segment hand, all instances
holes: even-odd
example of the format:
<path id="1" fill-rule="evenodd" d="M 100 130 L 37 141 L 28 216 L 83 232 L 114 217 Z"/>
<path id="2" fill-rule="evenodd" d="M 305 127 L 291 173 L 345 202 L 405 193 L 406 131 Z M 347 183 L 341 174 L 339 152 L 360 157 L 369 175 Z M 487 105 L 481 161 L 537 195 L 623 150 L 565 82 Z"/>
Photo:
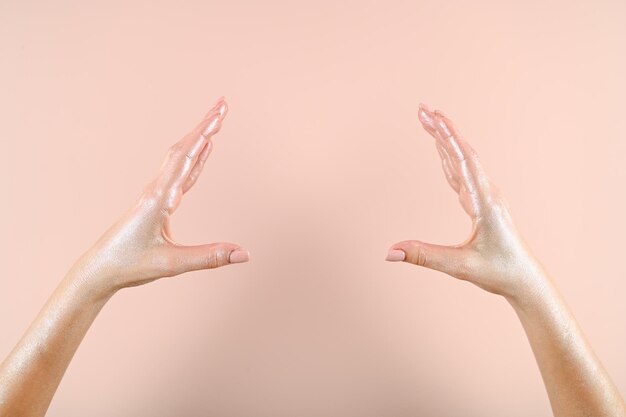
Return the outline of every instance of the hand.
<path id="1" fill-rule="evenodd" d="M 179 205 L 181 198 L 196 182 L 213 147 L 211 137 L 219 131 L 227 110 L 227 105 L 222 97 L 195 128 L 171 147 L 155 179 L 146 187 L 130 210 L 109 229 L 77 262 L 72 269 L 91 287 L 108 294 L 121 288 L 144 284 L 159 278 L 174 276 L 188 271 L 213 268 L 233 263 L 247 262 L 250 254 L 238 245 L 230 243 L 217 243 L 195 246 L 184 246 L 175 242 L 171 235 L 169 219 Z"/>
<path id="2" fill-rule="evenodd" d="M 459 132 L 450 119 L 440 111 L 432 111 L 421 103 L 418 116 L 425 130 L 435 138 L 435 143 L 442 161 L 443 170 L 450 186 L 457 192 L 461 205 L 472 221 L 472 230 L 470 236 L 464 243 L 452 246 L 440 246 L 413 240 L 405 241 L 392 245 L 387 257 L 387 261 L 403 261 L 443 272 L 460 279 L 469 281 L 490 292 L 507 296 L 513 296 L 530 287 L 532 279 L 540 279 L 544 274 L 538 261 L 533 257 L 514 225 L 504 199 L 485 173 L 476 153 Z"/>

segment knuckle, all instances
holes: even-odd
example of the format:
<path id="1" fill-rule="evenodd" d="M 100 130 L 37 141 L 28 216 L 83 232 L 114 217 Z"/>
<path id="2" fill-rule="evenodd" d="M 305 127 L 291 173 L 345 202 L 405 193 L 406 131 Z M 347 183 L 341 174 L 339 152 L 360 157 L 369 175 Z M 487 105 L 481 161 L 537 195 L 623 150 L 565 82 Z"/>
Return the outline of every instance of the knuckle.
<path id="1" fill-rule="evenodd" d="M 159 212 L 163 214 L 169 215 L 170 209 L 170 204 L 168 204 L 169 195 L 165 190 L 154 181 L 140 194 L 135 205 L 144 210 L 151 212 Z"/>
<path id="2" fill-rule="evenodd" d="M 158 199 L 151 195 L 147 195 L 140 197 L 140 198 L 137 205 L 141 208 L 148 211 L 152 211 L 154 209 L 159 206 L 159 204 Z"/>
<path id="3" fill-rule="evenodd" d="M 419 266 L 426 266 L 426 265 L 428 261 L 427 256 L 427 252 L 422 242 L 415 242 L 414 245 L 414 249 L 413 253 L 412 262 Z"/>
<path id="4" fill-rule="evenodd" d="M 206 257 L 204 262 L 207 269 L 212 269 L 218 267 L 216 257 L 214 253 L 209 253 Z"/>
<path id="5" fill-rule="evenodd" d="M 142 207 L 148 208 L 152 208 L 157 207 L 161 204 L 163 194 L 160 188 L 156 185 L 156 181 L 151 182 L 139 196 L 137 200 L 137 204 Z"/>
<path id="6" fill-rule="evenodd" d="M 211 251 L 206 258 L 206 265 L 208 269 L 212 269 L 217 268 L 226 264 L 227 263 L 227 254 L 222 250 L 218 250 L 216 251 Z"/>
<path id="7" fill-rule="evenodd" d="M 487 199 L 487 203 L 489 210 L 493 213 L 503 215 L 508 215 L 508 207 L 507 203 L 502 195 L 495 189 L 491 188 Z"/>

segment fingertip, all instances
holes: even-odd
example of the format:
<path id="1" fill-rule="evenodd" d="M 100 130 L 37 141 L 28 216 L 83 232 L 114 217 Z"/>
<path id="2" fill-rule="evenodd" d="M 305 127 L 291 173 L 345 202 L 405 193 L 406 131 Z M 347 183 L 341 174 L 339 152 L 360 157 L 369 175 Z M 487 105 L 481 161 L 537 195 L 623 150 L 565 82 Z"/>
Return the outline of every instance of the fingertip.
<path id="1" fill-rule="evenodd" d="M 224 99 L 224 97 L 221 98 L 221 103 L 218 109 L 219 114 L 221 119 L 224 119 L 226 115 L 228 112 L 228 105 Z"/>
<path id="2" fill-rule="evenodd" d="M 430 113 L 432 113 L 432 109 L 425 103 L 421 102 L 419 102 L 419 107 L 420 109 Z"/>
<path id="3" fill-rule="evenodd" d="M 432 119 L 431 113 L 427 110 L 421 107 L 420 107 L 418 111 L 418 116 L 423 123 L 428 122 L 430 122 Z"/>
<path id="4" fill-rule="evenodd" d="M 402 250 L 398 249 L 390 249 L 387 254 L 386 261 L 395 262 L 397 262 L 404 261 L 406 257 L 406 253 Z"/>
<path id="5" fill-rule="evenodd" d="M 241 263 L 248 262 L 250 258 L 250 254 L 248 250 L 240 248 L 241 249 L 236 249 L 231 252 L 229 256 L 229 263 Z"/>
<path id="6" fill-rule="evenodd" d="M 427 132 L 433 136 L 435 136 L 436 128 L 434 120 L 430 113 L 425 110 L 421 108 L 418 112 L 418 117 L 420 121 L 422 124 L 422 126 Z"/>
<path id="7" fill-rule="evenodd" d="M 204 115 L 203 120 L 209 118 L 215 114 L 219 114 L 221 118 L 222 116 L 223 118 L 222 112 L 223 112 L 222 108 L 225 104 L 225 99 L 223 95 L 216 100 L 214 104 L 208 112 Z"/>

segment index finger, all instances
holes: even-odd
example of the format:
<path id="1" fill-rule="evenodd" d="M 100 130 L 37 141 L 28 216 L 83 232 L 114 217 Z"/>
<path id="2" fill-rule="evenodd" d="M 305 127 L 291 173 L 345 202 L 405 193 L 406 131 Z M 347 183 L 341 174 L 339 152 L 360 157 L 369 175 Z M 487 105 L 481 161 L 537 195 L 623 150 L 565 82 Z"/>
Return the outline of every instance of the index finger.
<path id="1" fill-rule="evenodd" d="M 222 98 L 216 104 L 207 114 L 203 120 L 191 131 L 175 144 L 171 146 L 167 156 L 162 166 L 161 173 L 165 175 L 167 184 L 171 185 L 184 181 L 193 167 L 200 153 L 207 143 L 210 138 L 220 130 L 222 121 L 227 113 L 227 104 Z"/>
<path id="2" fill-rule="evenodd" d="M 188 134 L 179 141 L 178 144 L 182 149 L 187 157 L 195 160 L 206 144 L 208 139 L 219 131 L 221 124 L 227 113 L 228 107 L 223 97 L 221 97 L 210 111 L 205 116 L 197 126 Z"/>

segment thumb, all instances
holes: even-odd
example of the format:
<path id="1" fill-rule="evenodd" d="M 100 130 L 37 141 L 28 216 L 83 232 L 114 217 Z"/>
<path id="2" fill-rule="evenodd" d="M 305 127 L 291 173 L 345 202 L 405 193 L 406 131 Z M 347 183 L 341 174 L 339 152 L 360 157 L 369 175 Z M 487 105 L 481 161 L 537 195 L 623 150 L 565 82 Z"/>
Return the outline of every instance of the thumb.
<path id="1" fill-rule="evenodd" d="M 179 274 L 190 271 L 216 268 L 230 264 L 247 262 L 249 259 L 249 251 L 233 243 L 214 243 L 205 245 L 189 246 L 176 246 L 171 249 L 172 268 L 176 274 Z"/>
<path id="2" fill-rule="evenodd" d="M 426 243 L 415 240 L 408 240 L 392 245 L 387 256 L 386 260 L 393 262 L 403 261 L 446 273 L 453 276 L 457 275 L 460 271 L 461 259 L 461 249 L 456 247 L 438 245 Z"/>

